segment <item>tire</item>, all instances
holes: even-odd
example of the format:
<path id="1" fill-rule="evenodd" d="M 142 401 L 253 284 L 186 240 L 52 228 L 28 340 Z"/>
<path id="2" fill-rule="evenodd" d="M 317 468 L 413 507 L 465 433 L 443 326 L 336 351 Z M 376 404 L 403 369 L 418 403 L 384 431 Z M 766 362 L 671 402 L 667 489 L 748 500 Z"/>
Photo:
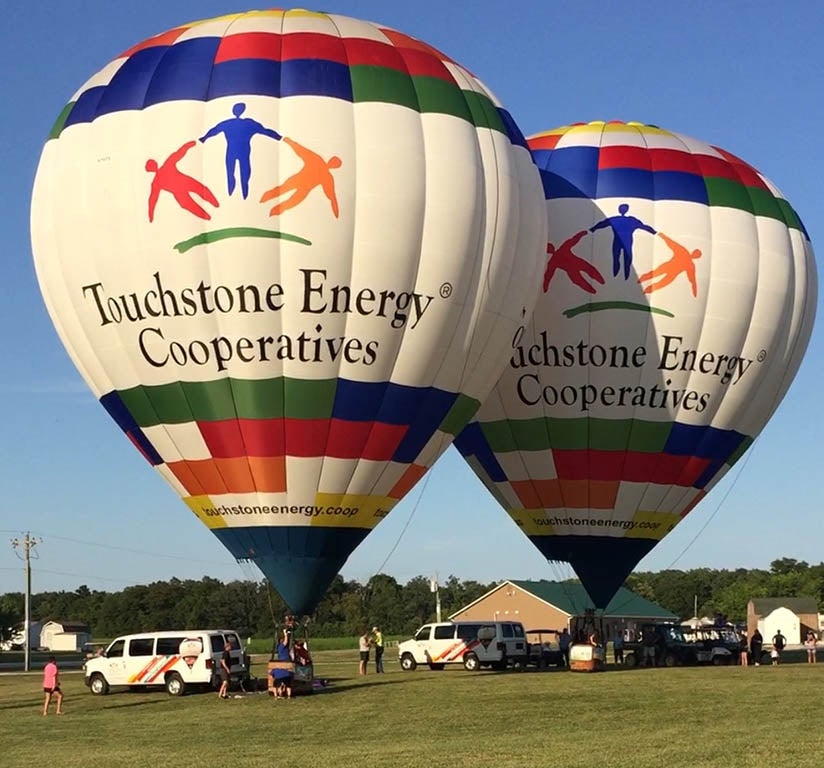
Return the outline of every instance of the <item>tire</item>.
<path id="1" fill-rule="evenodd" d="M 174 672 L 167 676 L 165 683 L 166 692 L 171 696 L 181 696 L 184 694 L 186 687 L 184 682 L 178 673 Z"/>
<path id="2" fill-rule="evenodd" d="M 445 669 L 445 664 L 443 663 L 436 663 L 430 662 L 429 665 L 430 670 L 437 671 L 441 671 Z"/>
<path id="3" fill-rule="evenodd" d="M 480 665 L 478 657 L 475 653 L 470 652 L 465 655 L 463 661 L 464 666 L 465 670 L 472 672 L 480 670 Z"/>
<path id="4" fill-rule="evenodd" d="M 676 666 L 677 661 L 674 655 L 669 653 L 664 656 L 663 662 L 665 667 L 669 667 L 670 668 Z"/>
<path id="5" fill-rule="evenodd" d="M 109 692 L 109 685 L 104 676 L 99 673 L 93 673 L 90 678 L 89 685 L 90 692 L 94 695 L 107 695 Z"/>
<path id="6" fill-rule="evenodd" d="M 404 653 L 400 660 L 400 665 L 402 670 L 405 671 L 410 672 L 415 670 L 417 666 L 417 663 L 411 653 Z"/>
<path id="7" fill-rule="evenodd" d="M 630 652 L 625 654 L 623 666 L 630 669 L 636 667 L 638 662 L 637 656 L 634 652 Z"/>
<path id="8" fill-rule="evenodd" d="M 712 659 L 712 664 L 715 666 L 722 666 L 728 664 L 728 658 L 718 655 L 714 655 Z"/>

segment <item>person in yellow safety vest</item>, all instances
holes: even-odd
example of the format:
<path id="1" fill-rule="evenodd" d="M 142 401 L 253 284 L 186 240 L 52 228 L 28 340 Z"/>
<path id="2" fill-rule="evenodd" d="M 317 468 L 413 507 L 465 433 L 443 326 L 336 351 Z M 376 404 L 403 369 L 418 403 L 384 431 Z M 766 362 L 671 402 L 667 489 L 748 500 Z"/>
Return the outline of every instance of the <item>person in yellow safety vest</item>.
<path id="1" fill-rule="evenodd" d="M 373 642 L 375 649 L 375 665 L 376 673 L 384 673 L 383 662 L 384 642 L 382 633 L 377 625 L 372 628 Z"/>

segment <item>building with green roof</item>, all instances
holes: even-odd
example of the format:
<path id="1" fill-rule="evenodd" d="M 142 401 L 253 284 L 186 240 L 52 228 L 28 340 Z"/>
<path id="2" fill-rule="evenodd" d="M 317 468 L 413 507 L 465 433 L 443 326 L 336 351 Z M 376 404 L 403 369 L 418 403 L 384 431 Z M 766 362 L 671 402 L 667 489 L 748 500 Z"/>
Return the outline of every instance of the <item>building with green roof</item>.
<path id="1" fill-rule="evenodd" d="M 542 628 L 560 630 L 566 628 L 572 631 L 594 605 L 581 584 L 577 582 L 566 582 L 506 580 L 448 617 L 454 621 L 501 620 L 520 621 L 526 630 Z M 604 631 L 611 636 L 617 631 L 636 630 L 637 625 L 652 622 L 676 622 L 679 617 L 670 611 L 624 588 L 620 588 L 603 613 Z"/>

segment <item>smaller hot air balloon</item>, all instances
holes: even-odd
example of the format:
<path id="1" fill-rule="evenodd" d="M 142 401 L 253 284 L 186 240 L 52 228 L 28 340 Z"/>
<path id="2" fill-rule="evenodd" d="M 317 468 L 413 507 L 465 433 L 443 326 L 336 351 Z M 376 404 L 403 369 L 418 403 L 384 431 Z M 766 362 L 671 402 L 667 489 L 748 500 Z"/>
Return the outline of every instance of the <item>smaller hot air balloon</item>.
<path id="1" fill-rule="evenodd" d="M 126 50 L 83 85 L 62 111 L 42 152 L 32 199 L 32 239 L 38 280 L 58 334 L 92 391 L 131 441 L 235 557 L 256 563 L 295 613 L 309 613 L 350 554 L 424 474 L 478 407 L 499 375 L 508 339 L 535 298 L 546 228 L 539 176 L 523 138 L 508 113 L 474 76 L 428 44 L 380 25 L 323 12 L 270 10 L 236 14 L 177 27 Z"/>
<path id="2" fill-rule="evenodd" d="M 741 159 L 720 148 L 651 125 L 595 122 L 558 128 L 527 139 L 542 175 L 549 229 L 543 292 L 531 319 L 512 336 L 509 363 L 488 400 L 455 442 L 461 453 L 520 528 L 548 559 L 570 562 L 598 608 L 604 608 L 636 564 L 693 509 L 747 449 L 778 406 L 800 365 L 813 326 L 817 290 L 815 265 L 809 237 L 794 209 L 768 179 Z"/>

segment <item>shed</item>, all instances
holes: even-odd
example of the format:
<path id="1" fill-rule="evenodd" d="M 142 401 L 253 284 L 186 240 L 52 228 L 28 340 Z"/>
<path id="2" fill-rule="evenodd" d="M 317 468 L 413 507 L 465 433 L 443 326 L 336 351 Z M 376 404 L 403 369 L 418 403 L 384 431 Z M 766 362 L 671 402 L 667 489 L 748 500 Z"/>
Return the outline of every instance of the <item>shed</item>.
<path id="1" fill-rule="evenodd" d="M 72 651 L 81 650 L 85 644 L 91 642 L 91 634 L 88 626 L 80 622 L 72 621 L 58 621 L 50 620 L 43 625 L 40 635 L 40 646 L 53 651 Z"/>
<path id="2" fill-rule="evenodd" d="M 783 597 L 755 598 L 749 601 L 747 611 L 747 631 L 750 636 L 757 626 L 766 643 L 769 642 L 779 628 L 791 646 L 802 643 L 808 629 L 812 629 L 817 635 L 819 627 L 817 599 L 809 596 Z"/>

